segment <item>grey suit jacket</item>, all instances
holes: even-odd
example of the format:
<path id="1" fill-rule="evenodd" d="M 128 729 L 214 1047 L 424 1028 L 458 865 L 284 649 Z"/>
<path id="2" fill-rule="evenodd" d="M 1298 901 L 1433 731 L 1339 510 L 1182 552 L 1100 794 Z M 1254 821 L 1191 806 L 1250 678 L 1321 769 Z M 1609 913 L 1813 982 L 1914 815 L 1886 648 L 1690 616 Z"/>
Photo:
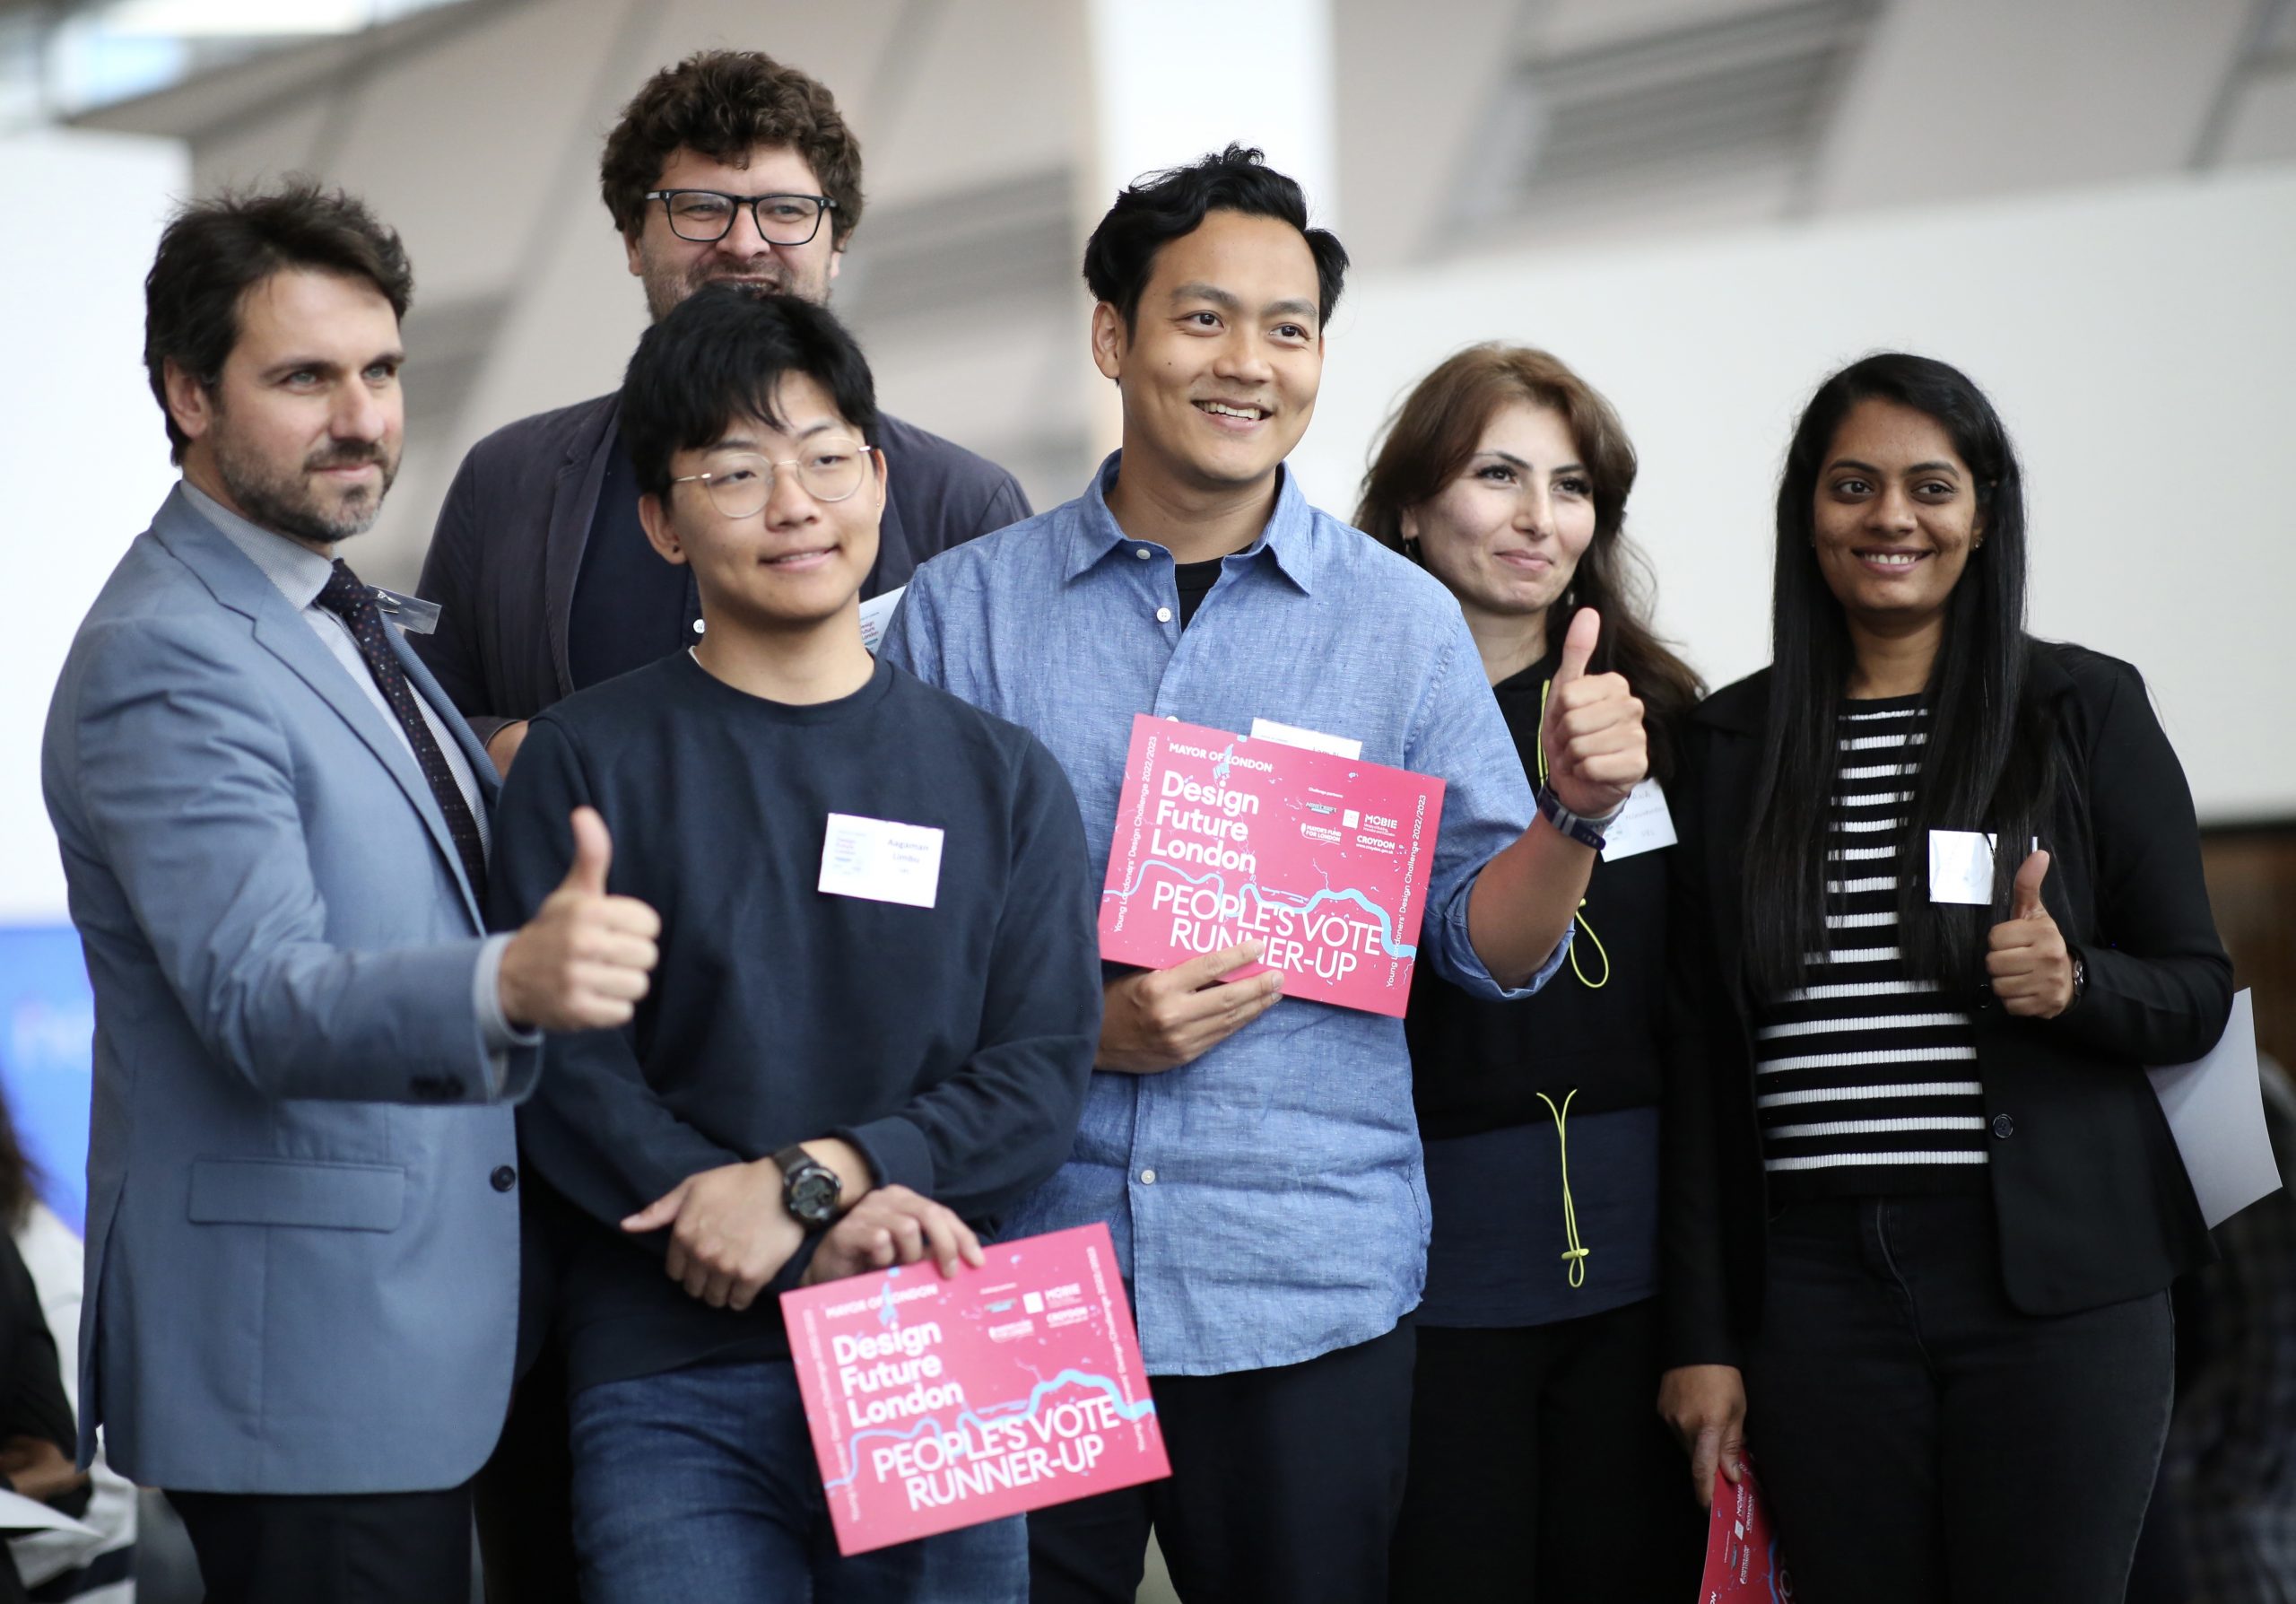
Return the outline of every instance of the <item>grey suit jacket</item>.
<path id="1" fill-rule="evenodd" d="M 507 1407 L 516 1334 L 518 1234 L 512 1113 L 496 1103 L 525 1094 L 539 1068 L 538 1049 L 513 1050 L 499 1087 L 473 998 L 482 917 L 430 788 L 383 714 L 282 594 L 178 489 L 129 548 L 79 629 L 48 711 L 42 776 L 97 1005 L 80 1389 L 83 1461 L 102 1422 L 112 1465 L 138 1482 L 185 1490 L 300 1494 L 413 1490 L 457 1485 L 491 1452 Z M 496 784 L 484 755 L 449 719 L 491 806 Z M 399 643 L 416 692 L 443 709 L 446 697 Z"/>
<path id="2" fill-rule="evenodd" d="M 417 590 L 442 608 L 437 629 L 413 644 L 483 740 L 572 693 L 568 633 L 575 589 L 616 432 L 620 397 L 611 394 L 512 423 L 479 441 L 465 458 L 442 507 Z M 865 599 L 905 586 L 916 567 L 949 547 L 1030 517 L 1029 501 L 1010 473 L 938 436 L 882 413 L 875 441 L 888 459 L 889 492 L 880 525 L 880 554 L 862 593 Z"/>

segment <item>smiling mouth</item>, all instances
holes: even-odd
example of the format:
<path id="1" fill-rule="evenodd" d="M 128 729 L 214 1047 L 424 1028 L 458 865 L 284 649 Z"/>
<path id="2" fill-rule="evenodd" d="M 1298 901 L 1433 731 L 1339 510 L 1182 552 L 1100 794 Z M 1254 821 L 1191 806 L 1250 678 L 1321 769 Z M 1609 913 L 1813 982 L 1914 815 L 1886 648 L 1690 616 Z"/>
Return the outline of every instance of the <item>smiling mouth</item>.
<path id="1" fill-rule="evenodd" d="M 1193 405 L 1208 415 L 1244 423 L 1257 423 L 1273 415 L 1271 410 L 1250 403 L 1213 400 L 1197 400 Z"/>
<path id="2" fill-rule="evenodd" d="M 773 568 L 792 568 L 806 566 L 819 560 L 825 560 L 834 553 L 835 547 L 804 549 L 759 558 L 760 565 Z"/>

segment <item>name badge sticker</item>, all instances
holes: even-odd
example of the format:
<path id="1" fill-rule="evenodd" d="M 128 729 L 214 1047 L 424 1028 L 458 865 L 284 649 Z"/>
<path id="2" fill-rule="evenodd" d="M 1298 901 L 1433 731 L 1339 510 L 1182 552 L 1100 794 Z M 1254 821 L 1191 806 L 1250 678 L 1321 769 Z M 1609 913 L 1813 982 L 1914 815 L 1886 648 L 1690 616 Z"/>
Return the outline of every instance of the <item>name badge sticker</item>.
<path id="1" fill-rule="evenodd" d="M 370 586 L 370 590 L 383 615 L 409 634 L 427 635 L 435 632 L 442 610 L 439 604 L 377 586 Z"/>
<path id="2" fill-rule="evenodd" d="M 1994 834 L 1959 831 L 1931 830 L 1928 841 L 1928 879 L 1930 901 L 1935 903 L 1987 906 L 1993 899 L 1995 850 L 1997 839 Z"/>
<path id="3" fill-rule="evenodd" d="M 1341 737 L 1256 717 L 1249 728 L 1249 738 L 1267 740 L 1307 750 L 1324 753 L 1352 761 L 1361 759 L 1362 742 L 1356 738 Z"/>
<path id="4" fill-rule="evenodd" d="M 1605 833 L 1605 844 L 1599 857 L 1605 861 L 1613 861 L 1676 844 L 1678 838 L 1661 784 L 1654 779 L 1647 779 L 1634 787 L 1618 816 Z"/>
<path id="5" fill-rule="evenodd" d="M 817 889 L 822 893 L 928 909 L 935 906 L 944 833 L 942 829 L 831 812 L 829 815 Z"/>

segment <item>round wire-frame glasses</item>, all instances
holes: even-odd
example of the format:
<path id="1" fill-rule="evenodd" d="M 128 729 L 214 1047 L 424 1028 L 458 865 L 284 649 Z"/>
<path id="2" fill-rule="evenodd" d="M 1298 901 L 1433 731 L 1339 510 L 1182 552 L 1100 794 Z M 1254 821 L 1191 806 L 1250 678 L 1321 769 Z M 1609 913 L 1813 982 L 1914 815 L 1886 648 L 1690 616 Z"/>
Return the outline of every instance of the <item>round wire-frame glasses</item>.
<path id="1" fill-rule="evenodd" d="M 746 519 L 761 512 L 770 498 L 778 471 L 786 468 L 794 470 L 798 484 L 816 502 L 835 503 L 856 494 L 866 476 L 873 449 L 863 443 L 838 437 L 815 442 L 803 457 L 778 461 L 749 453 L 721 458 L 721 466 L 712 471 L 672 478 L 670 484 L 700 483 L 719 512 L 727 519 Z"/>

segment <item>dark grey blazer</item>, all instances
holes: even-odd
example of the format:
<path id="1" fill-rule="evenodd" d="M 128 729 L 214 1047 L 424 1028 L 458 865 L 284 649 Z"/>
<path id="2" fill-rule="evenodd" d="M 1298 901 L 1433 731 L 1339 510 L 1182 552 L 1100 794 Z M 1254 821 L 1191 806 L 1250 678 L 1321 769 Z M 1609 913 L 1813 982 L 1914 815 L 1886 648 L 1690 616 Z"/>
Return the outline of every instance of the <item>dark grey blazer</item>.
<path id="1" fill-rule="evenodd" d="M 479 441 L 465 458 L 441 510 L 417 590 L 442 608 L 437 632 L 409 640 L 483 742 L 508 722 L 530 717 L 572 692 L 568 633 L 575 588 L 615 433 L 619 396 L 608 395 L 513 423 Z M 876 566 L 862 593 L 865 598 L 905 585 L 917 566 L 947 548 L 1031 516 L 1030 502 L 1010 474 L 953 443 L 882 414 L 875 442 L 888 458 L 889 483 Z"/>

